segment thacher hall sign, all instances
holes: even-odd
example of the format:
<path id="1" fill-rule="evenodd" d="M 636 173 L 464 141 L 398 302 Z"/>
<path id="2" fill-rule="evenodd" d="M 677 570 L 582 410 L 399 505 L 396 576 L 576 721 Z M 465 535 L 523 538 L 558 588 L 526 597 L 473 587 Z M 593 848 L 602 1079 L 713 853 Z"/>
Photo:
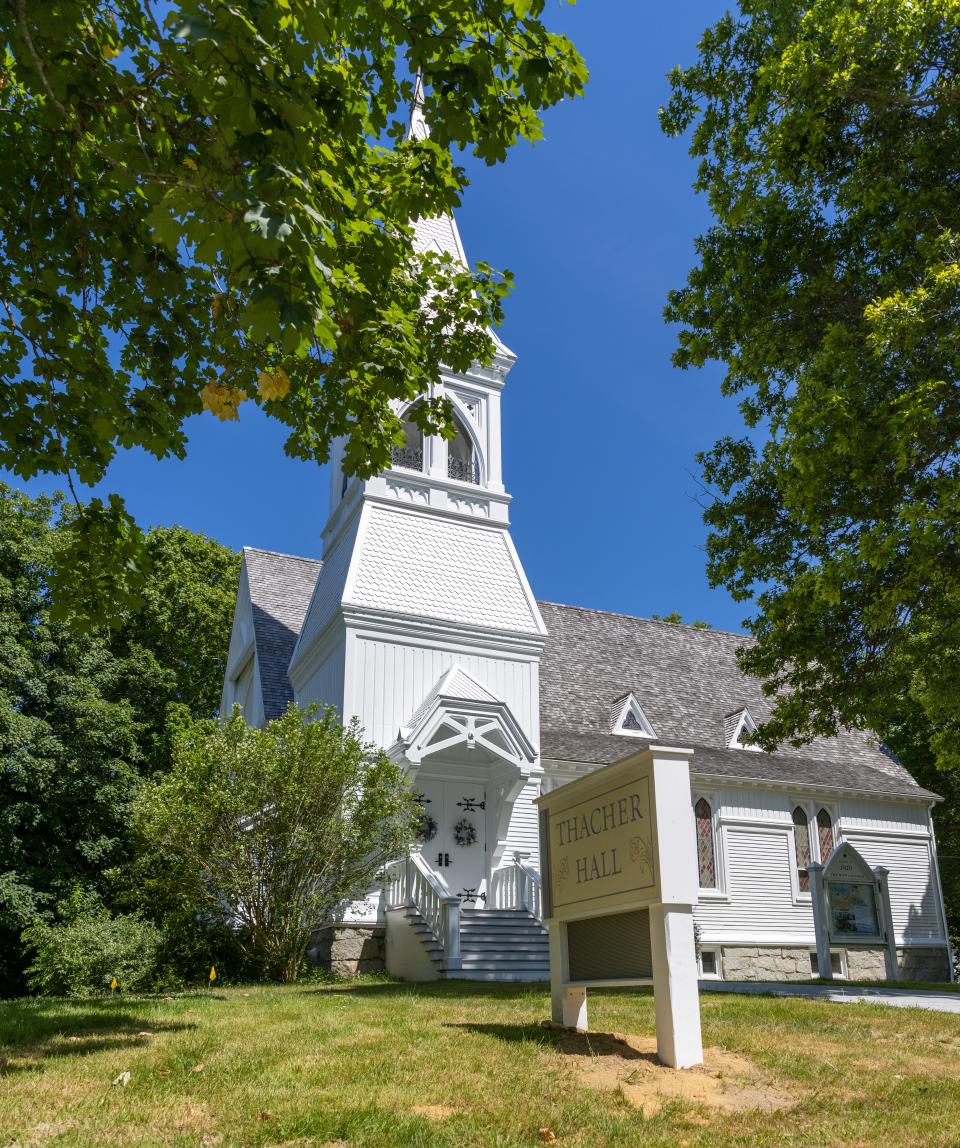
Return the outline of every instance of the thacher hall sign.
<path id="1" fill-rule="evenodd" d="M 652 746 L 538 798 L 545 919 L 549 928 L 554 1022 L 587 1028 L 586 990 L 589 985 L 654 984 L 658 1055 L 668 1066 L 683 1067 L 703 1063 L 692 910 L 697 894 L 696 852 L 689 777 L 691 750 Z"/>

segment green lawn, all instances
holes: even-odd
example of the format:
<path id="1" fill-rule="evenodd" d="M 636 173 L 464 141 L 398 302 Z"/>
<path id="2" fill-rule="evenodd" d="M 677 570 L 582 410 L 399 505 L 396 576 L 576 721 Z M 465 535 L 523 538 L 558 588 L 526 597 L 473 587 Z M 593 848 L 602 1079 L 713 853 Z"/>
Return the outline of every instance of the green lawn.
<path id="1" fill-rule="evenodd" d="M 550 1143 L 598 1148 L 633 1145 L 815 1145 L 960 1145 L 960 1016 L 859 1005 L 833 1005 L 796 999 L 705 995 L 702 1001 L 705 1044 L 745 1058 L 746 1076 L 735 1082 L 714 1070 L 708 1082 L 721 1090 L 734 1083 L 784 1098 L 781 1111 L 726 1110 L 670 1099 L 647 1118 L 631 1099 L 636 1081 L 664 1074 L 643 1058 L 618 1060 L 614 1041 L 578 1041 L 541 1027 L 550 1006 L 544 987 L 442 983 L 424 986 L 367 982 L 355 984 L 234 989 L 176 997 L 80 1001 L 23 1001 L 0 1003 L 0 1145 L 295 1145 L 463 1147 L 467 1145 L 527 1146 Z M 652 998 L 646 993 L 609 990 L 590 994 L 591 1030 L 649 1038 L 653 1032 Z M 127 1086 L 111 1082 L 129 1071 Z"/>

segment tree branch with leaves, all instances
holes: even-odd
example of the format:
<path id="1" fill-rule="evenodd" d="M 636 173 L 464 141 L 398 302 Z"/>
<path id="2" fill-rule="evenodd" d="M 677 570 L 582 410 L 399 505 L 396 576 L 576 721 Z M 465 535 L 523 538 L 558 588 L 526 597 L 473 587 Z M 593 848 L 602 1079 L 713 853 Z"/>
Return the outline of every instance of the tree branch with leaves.
<path id="1" fill-rule="evenodd" d="M 90 486 L 102 480 L 116 451 L 138 446 L 160 458 L 187 453 L 186 419 L 205 410 L 223 419 L 237 418 L 244 402 L 256 403 L 288 427 L 287 453 L 323 463 L 335 436 L 346 438 L 345 471 L 366 476 L 383 469 L 401 434 L 395 404 L 429 391 L 444 364 L 456 371 L 493 358 L 489 328 L 499 322 L 511 278 L 480 263 L 473 271 L 440 254 L 414 252 L 412 221 L 453 210 L 468 180 L 452 152 L 467 149 L 488 163 L 501 162 L 516 141 L 541 137 L 540 111 L 582 91 L 587 71 L 571 44 L 542 24 L 543 0 L 405 0 L 377 3 L 278 0 L 268 3 L 179 0 L 161 10 L 145 0 L 14 1 L 0 11 L 5 54 L 0 73 L 0 204 L 0 464 L 22 477 L 48 472 Z M 137 601 L 148 567 L 140 535 L 120 499 L 85 506 L 58 592 L 80 618 L 104 619 Z M 415 71 L 423 74 L 430 139 L 406 138 Z M 450 431 L 452 414 L 442 401 L 428 399 L 417 410 L 424 429 Z"/>

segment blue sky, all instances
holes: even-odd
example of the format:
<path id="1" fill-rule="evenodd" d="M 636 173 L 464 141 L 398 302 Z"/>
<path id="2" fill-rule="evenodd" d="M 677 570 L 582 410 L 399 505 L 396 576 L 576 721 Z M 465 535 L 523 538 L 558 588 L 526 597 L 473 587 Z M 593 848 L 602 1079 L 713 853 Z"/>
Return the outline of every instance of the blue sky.
<path id="1" fill-rule="evenodd" d="M 517 281 L 501 334 L 519 357 L 504 394 L 504 466 L 512 507 L 513 535 L 535 593 L 543 599 L 644 615 L 680 610 L 686 619 L 702 618 L 724 629 L 737 629 L 747 609 L 706 584 L 703 549 L 704 529 L 695 500 L 694 453 L 741 426 L 736 404 L 719 396 L 721 367 L 682 373 L 669 364 L 675 336 L 661 318 L 667 290 L 682 284 L 693 257 L 693 239 L 709 222 L 706 204 L 692 192 L 693 166 L 683 143 L 661 136 L 656 109 L 667 97 L 669 68 L 693 61 L 699 36 L 728 6 L 703 0 L 653 6 L 630 0 L 584 0 L 575 8 L 548 2 L 546 19 L 572 36 L 587 60 L 592 76 L 584 99 L 563 104 L 546 115 L 546 139 L 534 147 L 522 145 L 498 168 L 469 164 L 472 181 L 458 219 L 468 256 L 514 271 Z M 318 556 L 329 482 L 325 470 L 284 458 L 282 429 L 246 406 L 238 424 L 219 424 L 210 415 L 191 420 L 189 459 L 158 462 L 138 452 L 116 460 L 103 487 L 120 492 L 141 524 L 181 523 L 237 548 L 245 544 Z M 53 484 L 38 480 L 30 489 L 50 489 Z"/>

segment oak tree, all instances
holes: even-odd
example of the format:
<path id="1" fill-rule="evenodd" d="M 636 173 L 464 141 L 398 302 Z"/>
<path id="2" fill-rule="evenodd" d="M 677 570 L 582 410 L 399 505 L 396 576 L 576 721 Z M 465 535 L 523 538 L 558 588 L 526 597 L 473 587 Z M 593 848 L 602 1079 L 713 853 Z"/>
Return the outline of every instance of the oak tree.
<path id="1" fill-rule="evenodd" d="M 697 260 L 685 286 L 670 295 L 666 315 L 680 327 L 675 364 L 694 368 L 713 358 L 726 364 L 723 392 L 739 399 L 748 433 L 723 439 L 699 457 L 707 489 L 708 562 L 711 581 L 754 606 L 748 627 L 756 641 L 741 652 L 742 667 L 764 678 L 775 705 L 758 738 L 765 747 L 834 732 L 843 723 L 885 730 L 920 714 L 942 765 L 960 764 L 960 174 L 960 8 L 952 1 L 745 0 L 704 34 L 696 63 L 671 74 L 672 96 L 660 116 L 668 134 L 686 134 L 698 167 L 696 188 L 707 195 L 714 221 L 696 243 Z"/>

